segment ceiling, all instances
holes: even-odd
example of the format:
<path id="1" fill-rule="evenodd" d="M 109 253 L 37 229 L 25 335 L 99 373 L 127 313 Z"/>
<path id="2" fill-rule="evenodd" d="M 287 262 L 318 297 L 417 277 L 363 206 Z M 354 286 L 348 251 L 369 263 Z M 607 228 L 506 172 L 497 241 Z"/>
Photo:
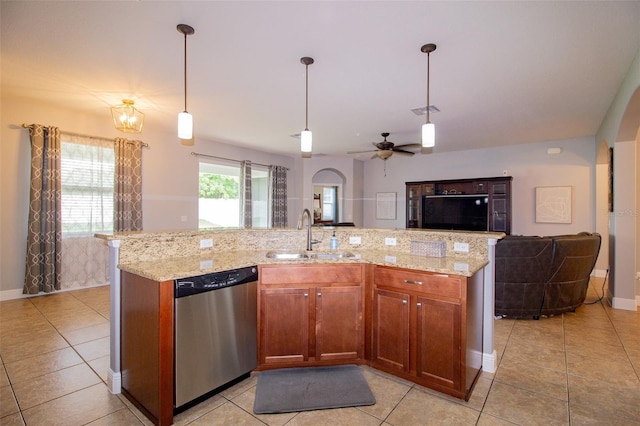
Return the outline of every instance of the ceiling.
<path id="1" fill-rule="evenodd" d="M 309 127 L 314 137 L 314 154 L 345 155 L 347 151 L 373 149 L 371 142 L 381 142 L 380 132 L 390 132 L 389 140 L 398 144 L 420 142 L 420 127 L 426 118 L 410 111 L 426 105 L 426 55 L 419 50 L 424 43 L 436 43 L 437 49 L 430 57 L 430 101 L 441 111 L 430 115 L 436 127 L 436 152 L 440 152 L 554 140 L 595 135 L 640 45 L 640 1 L 573 2 L 343 1 L 121 1 L 2 1 L 1 8 L 2 95 L 21 96 L 101 115 L 110 120 L 109 106 L 119 104 L 123 98 L 133 99 L 146 116 L 145 129 L 163 127 L 172 132 L 184 105 L 184 38 L 175 28 L 181 22 L 195 27 L 195 34 L 188 38 L 188 111 L 194 115 L 195 139 L 223 142 L 286 155 L 299 155 L 299 141 L 292 136 L 305 128 L 305 69 L 300 57 L 311 56 L 316 60 L 309 68 Z"/>

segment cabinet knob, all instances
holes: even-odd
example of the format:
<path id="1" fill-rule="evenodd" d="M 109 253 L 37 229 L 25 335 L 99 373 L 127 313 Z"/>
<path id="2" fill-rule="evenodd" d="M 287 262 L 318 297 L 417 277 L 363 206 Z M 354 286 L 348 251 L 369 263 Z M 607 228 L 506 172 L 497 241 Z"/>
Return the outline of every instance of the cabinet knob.
<path id="1" fill-rule="evenodd" d="M 404 305 L 406 305 L 408 302 L 405 300 L 403 300 L 402 303 Z"/>
<path id="2" fill-rule="evenodd" d="M 308 293 L 304 293 L 304 297 L 308 297 Z"/>
<path id="3" fill-rule="evenodd" d="M 409 280 L 405 279 L 404 282 L 405 283 L 410 284 L 421 285 L 424 283 L 420 281 Z"/>
<path id="4" fill-rule="evenodd" d="M 321 293 L 319 291 L 317 294 L 318 297 L 321 297 Z"/>
<path id="5" fill-rule="evenodd" d="M 421 307 L 423 305 L 421 303 L 417 303 L 417 307 Z"/>

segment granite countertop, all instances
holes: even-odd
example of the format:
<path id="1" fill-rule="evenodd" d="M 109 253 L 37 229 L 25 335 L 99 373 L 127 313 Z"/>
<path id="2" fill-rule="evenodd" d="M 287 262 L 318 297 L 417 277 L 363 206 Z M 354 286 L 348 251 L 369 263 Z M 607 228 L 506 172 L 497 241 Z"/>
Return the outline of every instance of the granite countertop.
<path id="1" fill-rule="evenodd" d="M 386 266 L 390 266 L 432 272 L 470 277 L 488 264 L 488 260 L 469 257 L 433 257 L 419 256 L 387 250 L 349 250 L 356 257 L 333 259 L 318 259 L 314 258 L 292 259 L 271 259 L 266 257 L 267 250 L 212 252 L 198 256 L 179 257 L 152 261 L 144 261 L 119 264 L 120 269 L 158 282 L 167 281 L 234 269 L 249 266 L 271 264 L 326 264 L 365 263 Z"/>

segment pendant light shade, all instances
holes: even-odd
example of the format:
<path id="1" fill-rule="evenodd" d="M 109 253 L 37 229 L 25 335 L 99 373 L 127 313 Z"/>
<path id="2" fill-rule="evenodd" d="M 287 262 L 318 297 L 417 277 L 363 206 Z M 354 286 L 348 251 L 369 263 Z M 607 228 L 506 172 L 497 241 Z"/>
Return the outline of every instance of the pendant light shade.
<path id="1" fill-rule="evenodd" d="M 193 116 L 189 113 L 185 111 L 178 114 L 178 137 L 181 139 L 193 139 Z"/>
<path id="2" fill-rule="evenodd" d="M 422 148 L 430 148 L 435 146 L 435 127 L 433 123 L 429 122 L 422 125 Z"/>
<path id="3" fill-rule="evenodd" d="M 119 130 L 126 133 L 141 133 L 144 121 L 144 114 L 134 107 L 134 101 L 126 99 L 123 99 L 122 104 L 111 108 L 111 110 L 114 126 Z"/>
<path id="4" fill-rule="evenodd" d="M 187 36 L 194 34 L 195 31 L 193 27 L 185 24 L 179 24 L 177 27 L 178 32 L 184 35 L 184 111 L 178 114 L 178 138 L 185 140 L 189 140 L 193 138 L 193 116 L 187 112 Z"/>
<path id="5" fill-rule="evenodd" d="M 301 149 L 302 157 L 307 158 L 311 157 L 312 153 L 312 133 L 308 127 L 308 66 L 314 63 L 314 59 L 310 57 L 302 57 L 300 60 L 301 63 L 305 65 L 305 129 L 301 133 Z"/>
<path id="6" fill-rule="evenodd" d="M 422 46 L 420 50 L 424 53 L 427 53 L 427 88 L 426 92 L 427 94 L 426 117 L 426 123 L 422 125 L 422 148 L 431 148 L 435 146 L 435 128 L 434 124 L 430 122 L 430 95 L 429 91 L 430 85 L 430 54 L 437 49 L 435 44 L 430 43 Z"/>

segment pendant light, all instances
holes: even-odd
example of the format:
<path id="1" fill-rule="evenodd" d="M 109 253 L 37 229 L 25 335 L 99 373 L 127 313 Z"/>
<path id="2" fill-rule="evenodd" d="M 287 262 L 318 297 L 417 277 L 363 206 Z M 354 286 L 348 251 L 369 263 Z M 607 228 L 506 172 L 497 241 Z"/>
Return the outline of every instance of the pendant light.
<path id="1" fill-rule="evenodd" d="M 178 32 L 184 35 L 184 111 L 178 114 L 178 138 L 185 140 L 189 140 L 193 138 L 193 116 L 187 112 L 187 36 L 194 34 L 195 31 L 193 27 L 185 24 L 179 24 L 177 27 Z"/>
<path id="2" fill-rule="evenodd" d="M 435 128 L 434 124 L 430 122 L 430 105 L 429 90 L 430 76 L 429 74 L 430 70 L 429 61 L 430 57 L 430 53 L 436 50 L 436 45 L 432 43 L 422 45 L 421 50 L 423 53 L 427 53 L 427 88 L 426 123 L 422 125 L 422 148 L 431 148 L 435 146 Z"/>
<path id="3" fill-rule="evenodd" d="M 134 100 L 123 99 L 121 105 L 111 107 L 112 118 L 116 129 L 126 133 L 141 133 L 144 121 L 144 114 L 134 107 Z"/>
<path id="4" fill-rule="evenodd" d="M 301 63 L 305 65 L 306 80 L 305 91 L 305 129 L 301 133 L 301 152 L 303 158 L 310 158 L 312 154 L 312 133 L 308 127 L 308 66 L 314 63 L 314 59 L 310 57 L 302 57 L 300 60 Z"/>

